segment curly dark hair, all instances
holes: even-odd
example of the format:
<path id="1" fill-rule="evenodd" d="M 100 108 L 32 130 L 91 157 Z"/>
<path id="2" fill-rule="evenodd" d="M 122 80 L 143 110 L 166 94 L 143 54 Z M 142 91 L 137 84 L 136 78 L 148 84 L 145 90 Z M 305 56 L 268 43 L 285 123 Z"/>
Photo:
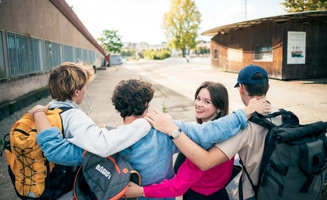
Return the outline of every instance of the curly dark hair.
<path id="1" fill-rule="evenodd" d="M 123 80 L 119 82 L 114 91 L 111 99 L 112 103 L 115 107 L 115 109 L 119 112 L 121 117 L 125 119 L 126 116 L 138 116 L 142 115 L 149 105 L 149 102 L 153 99 L 154 89 L 152 88 L 152 84 L 141 79 L 140 80 L 134 79 L 130 79 L 128 80 Z"/>

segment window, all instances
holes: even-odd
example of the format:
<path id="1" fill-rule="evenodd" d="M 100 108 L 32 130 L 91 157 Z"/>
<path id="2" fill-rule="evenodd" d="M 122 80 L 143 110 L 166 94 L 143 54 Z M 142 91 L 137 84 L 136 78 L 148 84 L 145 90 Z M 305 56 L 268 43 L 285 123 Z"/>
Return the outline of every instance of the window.
<path id="1" fill-rule="evenodd" d="M 60 44 L 52 42 L 46 41 L 45 42 L 45 47 L 46 65 L 46 70 L 50 70 L 54 68 L 62 63 L 61 55 L 61 51 Z"/>
<path id="2" fill-rule="evenodd" d="M 43 71 L 44 67 L 43 66 L 42 40 L 34 38 L 16 34 L 12 33 L 7 33 L 7 37 L 8 59 L 10 76 L 13 77 L 39 72 Z"/>
<path id="3" fill-rule="evenodd" d="M 64 61 L 67 62 L 73 62 L 74 60 L 74 58 L 73 47 L 66 45 L 64 45 Z"/>
<path id="4" fill-rule="evenodd" d="M 61 44 L 49 41 L 46 41 L 28 36 L 7 32 L 0 31 L 0 80 L 9 77 L 15 77 L 34 73 L 43 72 L 46 70 L 48 71 L 58 66 L 63 62 L 77 62 L 82 61 L 88 64 L 93 64 L 96 55 L 94 51 L 90 50 L 83 49 L 76 47 Z M 4 51 L 7 50 L 8 54 L 8 66 L 6 66 L 5 57 Z M 8 38 L 7 39 L 7 48 L 4 47 L 4 37 Z"/>
<path id="5" fill-rule="evenodd" d="M 254 61 L 271 62 L 273 61 L 273 57 L 272 46 L 265 45 L 267 46 L 255 46 L 254 49 Z"/>
<path id="6" fill-rule="evenodd" d="M 61 54 L 61 45 L 57 43 L 53 43 L 52 41 L 53 53 L 53 59 L 52 68 L 54 68 L 58 66 L 62 63 Z"/>
<path id="7" fill-rule="evenodd" d="M 218 50 L 216 49 L 214 49 L 214 59 L 218 59 Z"/>
<path id="8" fill-rule="evenodd" d="M 84 63 L 89 63 L 87 57 L 87 50 L 86 49 L 82 49 L 82 54 L 83 54 L 82 58 L 84 59 L 82 59 Z"/>
<path id="9" fill-rule="evenodd" d="M 46 66 L 46 70 L 48 70 L 52 69 L 52 61 L 53 57 L 52 54 L 52 47 L 51 42 L 47 41 L 44 42 L 45 48 L 44 52 L 45 54 Z"/>
<path id="10" fill-rule="evenodd" d="M 80 61 L 82 61 L 82 50 L 80 48 L 76 47 L 75 48 L 75 61 L 76 63 Z"/>
<path id="11" fill-rule="evenodd" d="M 33 38 L 35 39 L 32 40 L 33 56 L 34 64 L 33 62 L 34 68 L 34 70 L 35 72 L 39 72 L 43 71 L 44 68 L 43 57 L 42 44 L 43 46 L 42 40 Z"/>
<path id="12" fill-rule="evenodd" d="M 5 78 L 7 77 L 6 70 L 5 62 L 4 57 L 4 53 L 3 38 L 3 33 L 4 32 L 0 31 L 0 79 Z"/>
<path id="13" fill-rule="evenodd" d="M 88 50 L 87 51 L 87 59 L 88 57 L 87 61 L 90 63 L 93 63 L 92 58 L 91 60 L 92 54 L 93 53 L 94 54 L 92 51 Z"/>
<path id="14" fill-rule="evenodd" d="M 27 37 L 25 36 L 20 35 L 16 35 L 16 48 L 17 54 L 18 70 L 18 74 L 16 75 L 24 75 L 30 72 L 29 67 L 29 54 Z"/>
<path id="15" fill-rule="evenodd" d="M 8 50 L 9 64 L 10 76 L 13 77 L 21 75 L 27 74 L 28 70 L 28 48 L 27 37 L 25 36 L 18 35 L 11 33 L 7 33 L 7 44 Z"/>
<path id="16" fill-rule="evenodd" d="M 10 76 L 14 76 L 18 74 L 17 59 L 16 50 L 15 39 L 15 35 L 10 33 L 8 33 L 7 36 L 7 40 L 8 54 L 9 64 Z"/>

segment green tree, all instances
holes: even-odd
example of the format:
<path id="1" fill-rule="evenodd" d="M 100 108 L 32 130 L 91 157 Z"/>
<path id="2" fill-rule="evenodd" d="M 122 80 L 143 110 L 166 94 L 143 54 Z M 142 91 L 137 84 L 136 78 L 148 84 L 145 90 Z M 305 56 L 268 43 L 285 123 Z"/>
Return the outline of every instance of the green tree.
<path id="1" fill-rule="evenodd" d="M 203 54 L 201 55 L 205 54 L 205 48 L 204 47 L 200 47 L 200 54 Z"/>
<path id="2" fill-rule="evenodd" d="M 322 10 L 327 10 L 327 0 L 284 0 L 281 4 L 285 9 L 288 13 L 301 12 L 307 11 Z"/>
<path id="3" fill-rule="evenodd" d="M 193 49 L 196 45 L 196 39 L 198 36 L 198 32 L 200 27 L 201 19 L 201 15 L 196 6 L 195 2 L 192 0 L 172 0 L 171 4 L 170 11 L 165 14 L 164 17 L 163 24 L 165 32 L 168 42 L 169 46 L 182 51 L 182 56 L 185 57 L 185 51 L 188 49 Z"/>
<path id="4" fill-rule="evenodd" d="M 102 36 L 97 39 L 102 47 L 102 48 L 108 52 L 113 53 L 117 53 L 121 52 L 123 45 L 121 41 L 121 36 L 120 36 L 116 33 L 119 31 L 115 30 L 104 30 L 101 35 Z"/>

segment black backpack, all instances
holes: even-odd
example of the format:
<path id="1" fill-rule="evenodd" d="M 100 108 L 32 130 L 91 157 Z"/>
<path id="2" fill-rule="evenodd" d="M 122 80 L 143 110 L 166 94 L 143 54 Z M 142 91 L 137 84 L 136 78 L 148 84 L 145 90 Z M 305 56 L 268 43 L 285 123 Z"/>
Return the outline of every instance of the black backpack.
<path id="1" fill-rule="evenodd" d="M 102 200 L 106 199 L 117 200 L 122 198 L 126 191 L 128 187 L 129 182 L 131 181 L 139 185 L 141 184 L 141 177 L 139 173 L 131 166 L 127 160 L 129 154 L 123 157 L 119 152 L 112 155 L 104 158 L 89 152 L 84 151 L 83 158 L 83 165 L 79 168 L 75 178 L 74 185 L 74 193 L 73 200 Z M 106 129 L 110 130 L 116 128 L 111 126 L 105 126 Z M 131 198 L 136 200 L 139 198 Z"/>
<path id="2" fill-rule="evenodd" d="M 83 165 L 79 169 L 75 178 L 74 189 L 74 195 L 73 199 L 78 200 L 105 200 L 111 199 L 113 200 L 122 198 L 126 191 L 128 187 L 129 182 L 132 181 L 139 185 L 141 184 L 141 177 L 139 173 L 131 167 L 131 166 L 126 160 L 120 153 L 116 153 L 110 156 L 104 158 L 94 154 L 85 151 L 83 157 Z"/>
<path id="3" fill-rule="evenodd" d="M 265 145 L 260 168 L 258 185 L 254 185 L 245 167 L 243 168 L 253 188 L 257 199 L 262 200 L 285 200 L 293 199 L 310 200 L 319 199 L 324 185 L 324 179 L 326 166 L 327 150 L 327 140 L 326 136 L 327 122 L 317 122 L 300 126 L 298 118 L 294 113 L 280 109 L 280 111 L 267 115 L 263 115 L 254 113 L 250 121 L 269 129 L 265 141 Z M 281 115 L 283 125 L 277 126 L 266 119 L 275 117 Z M 243 199 L 243 195 L 242 184 L 239 184 L 239 196 L 241 200 Z"/>

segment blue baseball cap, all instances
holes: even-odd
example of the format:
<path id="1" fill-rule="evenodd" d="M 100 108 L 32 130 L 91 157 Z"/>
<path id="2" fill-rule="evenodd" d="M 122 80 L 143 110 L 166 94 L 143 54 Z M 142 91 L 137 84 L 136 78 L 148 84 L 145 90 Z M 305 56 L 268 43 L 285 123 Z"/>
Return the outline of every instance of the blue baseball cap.
<path id="1" fill-rule="evenodd" d="M 252 84 L 265 83 L 269 82 L 268 75 L 267 71 L 261 67 L 253 65 L 252 65 L 244 67 L 239 73 L 238 75 L 237 84 L 233 87 L 239 87 L 239 84 L 247 84 L 251 85 Z M 254 80 L 252 80 L 252 76 L 256 73 L 260 73 L 264 75 L 265 77 L 264 79 Z"/>

